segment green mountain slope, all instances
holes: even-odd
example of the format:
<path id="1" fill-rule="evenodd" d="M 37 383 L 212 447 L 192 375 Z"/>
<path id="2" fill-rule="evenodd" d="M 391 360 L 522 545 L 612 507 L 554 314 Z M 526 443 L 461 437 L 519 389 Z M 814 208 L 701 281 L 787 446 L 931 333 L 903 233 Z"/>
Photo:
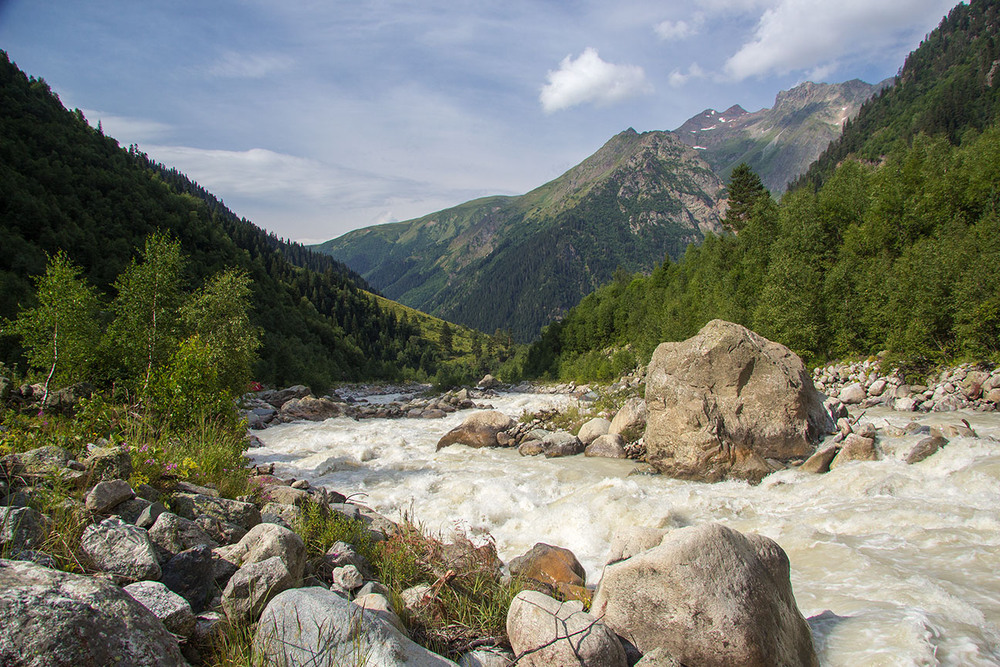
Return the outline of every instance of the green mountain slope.
<path id="1" fill-rule="evenodd" d="M 683 142 L 702 150 L 702 156 L 717 174 L 726 179 L 734 167 L 745 162 L 759 175 L 767 188 L 774 194 L 783 193 L 789 181 L 805 172 L 808 168 L 841 132 L 845 122 L 856 115 L 862 103 L 890 82 L 873 85 L 856 80 L 835 84 L 819 84 L 806 82 L 777 95 L 773 107 L 751 113 L 736 105 L 723 112 L 708 109 L 690 119 L 675 131 Z"/>
<path id="2" fill-rule="evenodd" d="M 314 247 L 347 264 L 387 296 L 424 311 L 485 331 L 508 328 L 518 340 L 526 340 L 621 268 L 630 271 L 649 270 L 666 256 L 679 257 L 689 243 L 701 241 L 707 231 L 719 232 L 721 183 L 695 151 L 667 132 L 638 133 L 630 129 L 614 137 L 596 153 L 560 177 L 524 195 L 515 197 L 488 197 L 413 220 L 361 229 Z"/>
<path id="3" fill-rule="evenodd" d="M 113 282 L 143 244 L 144 238 L 158 229 L 177 237 L 188 260 L 185 278 L 188 287 L 200 284 L 206 277 L 231 266 L 245 270 L 253 280 L 254 323 L 263 328 L 263 345 L 256 371 L 258 380 L 277 384 L 304 383 L 321 388 L 333 382 L 434 372 L 441 355 L 436 343 L 420 336 L 417 327 L 379 306 L 346 267 L 293 244 L 285 243 L 233 214 L 208 193 L 181 174 L 154 163 L 135 148 L 125 151 L 112 139 L 89 126 L 82 113 L 67 111 L 43 80 L 26 76 L 0 51 L 0 319 L 13 317 L 20 306 L 30 304 L 34 295 L 31 278 L 45 271 L 46 257 L 61 249 L 83 268 L 86 278 L 108 296 Z M 18 363 L 19 351 L 16 338 L 0 335 L 0 362 Z"/>
<path id="4" fill-rule="evenodd" d="M 991 50 L 996 41 L 998 0 L 980 1 L 958 6 L 907 60 L 898 84 L 864 106 L 854 126 L 866 126 L 867 136 L 852 128 L 851 139 L 864 150 L 882 151 L 881 142 L 891 138 L 890 147 L 874 159 L 844 158 L 826 171 L 818 166 L 802 186 L 790 189 L 779 201 L 754 202 L 749 220 L 737 235 L 711 237 L 676 262 L 665 262 L 648 275 L 624 276 L 582 299 L 562 320 L 547 327 L 526 354 L 525 374 L 588 380 L 613 377 L 617 355 L 646 361 L 660 342 L 688 338 L 714 317 L 738 322 L 789 346 L 811 363 L 889 351 L 891 360 L 917 375 L 954 358 L 1000 360 L 1000 117 L 986 118 L 995 96 L 987 75 L 997 61 Z M 968 81 L 968 113 L 943 123 L 954 101 L 943 93 L 963 81 Z M 983 73 L 982 86 L 973 85 L 975 72 Z"/>
<path id="5" fill-rule="evenodd" d="M 893 85 L 863 105 L 856 118 L 847 123 L 842 134 L 795 184 L 819 187 L 840 163 L 849 156 L 878 162 L 900 141 L 908 142 L 918 133 L 947 136 L 951 143 L 958 144 L 967 131 L 979 132 L 992 125 L 1000 116 L 1000 43 L 996 29 L 1000 21 L 1000 3 L 995 0 L 975 0 L 969 3 L 956 5 L 940 24 L 907 59 Z"/>

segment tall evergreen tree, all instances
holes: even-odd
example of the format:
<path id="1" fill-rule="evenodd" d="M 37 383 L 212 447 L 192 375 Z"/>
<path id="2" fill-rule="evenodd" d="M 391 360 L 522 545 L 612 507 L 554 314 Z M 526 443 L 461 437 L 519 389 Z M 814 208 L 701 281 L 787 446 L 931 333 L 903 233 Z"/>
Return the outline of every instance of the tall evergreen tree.
<path id="1" fill-rule="evenodd" d="M 739 232 L 745 227 L 758 203 L 765 199 L 770 197 L 770 193 L 764 186 L 759 176 L 751 169 L 747 163 L 742 163 L 733 170 L 728 191 L 728 208 L 723 224 L 732 231 Z"/>

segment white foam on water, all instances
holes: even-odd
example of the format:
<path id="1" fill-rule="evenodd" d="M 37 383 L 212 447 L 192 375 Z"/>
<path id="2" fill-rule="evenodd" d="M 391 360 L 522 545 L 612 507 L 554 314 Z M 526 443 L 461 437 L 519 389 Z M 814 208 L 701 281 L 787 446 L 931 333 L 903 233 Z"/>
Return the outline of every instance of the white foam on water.
<path id="1" fill-rule="evenodd" d="M 981 437 L 958 437 L 922 463 L 905 465 L 904 456 L 923 435 L 880 439 L 884 461 L 850 463 L 822 476 L 788 470 L 769 476 L 758 487 L 739 482 L 703 484 L 652 476 L 628 476 L 634 462 L 581 457 L 554 459 L 519 456 L 514 449 L 474 449 L 456 445 L 436 452 L 437 439 L 471 414 L 463 411 L 441 419 L 353 420 L 346 418 L 278 426 L 259 432 L 265 447 L 251 451 L 256 463 L 274 462 L 278 475 L 299 477 L 348 495 L 363 494 L 362 501 L 394 519 L 409 511 L 425 528 L 446 535 L 457 529 L 475 535 L 491 534 L 505 562 L 525 552 L 538 541 L 572 549 L 586 569 L 589 583 L 597 583 L 612 536 L 622 526 L 672 527 L 716 521 L 744 532 L 757 532 L 776 540 L 789 555 L 792 582 L 799 609 L 810 620 L 822 665 L 1000 665 L 1000 442 L 1000 415 L 977 413 L 917 415 L 872 411 L 866 417 L 878 424 L 901 426 L 913 418 L 930 425 L 957 424 L 965 417 Z M 515 394 L 494 399 L 495 407 L 516 418 L 524 411 L 568 405 L 566 396 Z"/>

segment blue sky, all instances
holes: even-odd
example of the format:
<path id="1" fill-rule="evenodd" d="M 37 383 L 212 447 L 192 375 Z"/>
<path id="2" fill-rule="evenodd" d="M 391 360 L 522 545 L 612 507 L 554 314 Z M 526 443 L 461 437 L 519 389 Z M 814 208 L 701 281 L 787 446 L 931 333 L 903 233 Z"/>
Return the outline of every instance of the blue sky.
<path id="1" fill-rule="evenodd" d="M 724 109 L 736 103 L 751 111 L 771 106 L 776 94 L 806 80 L 836 82 L 857 78 L 873 83 L 895 74 L 906 56 L 955 4 L 952 0 L 619 0 L 615 2 L 488 0 L 238 0 L 149 2 L 133 0 L 0 0 L 0 46 L 27 73 L 46 80 L 68 108 L 78 108 L 124 146 L 135 142 L 153 158 L 179 169 L 221 198 L 237 213 L 284 237 L 311 242 L 332 238 L 358 227 L 419 216 L 484 195 L 523 193 L 559 175 L 623 130 L 671 130 L 706 108 Z"/>

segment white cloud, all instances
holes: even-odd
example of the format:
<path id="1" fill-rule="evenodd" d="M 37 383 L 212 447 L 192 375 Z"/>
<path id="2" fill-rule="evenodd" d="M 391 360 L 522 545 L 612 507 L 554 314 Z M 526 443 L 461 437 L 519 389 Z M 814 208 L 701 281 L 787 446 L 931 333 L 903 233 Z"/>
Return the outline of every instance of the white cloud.
<path id="1" fill-rule="evenodd" d="M 666 41 L 679 40 L 689 37 L 697 33 L 696 27 L 690 23 L 682 20 L 672 21 L 667 20 L 660 23 L 654 27 L 654 30 L 660 38 Z"/>
<path id="2" fill-rule="evenodd" d="M 172 127 L 168 124 L 148 119 L 130 117 L 89 109 L 81 109 L 90 124 L 95 127 L 100 123 L 105 134 L 115 138 L 122 143 L 141 143 L 160 139 L 171 131 Z"/>
<path id="3" fill-rule="evenodd" d="M 901 43 L 908 44 L 920 32 L 927 15 L 940 11 L 943 16 L 955 0 L 837 0 L 779 0 L 760 17 L 753 39 L 745 44 L 726 63 L 723 70 L 730 79 L 741 81 L 750 77 L 810 70 L 819 74 L 830 75 L 842 59 L 863 57 L 870 53 L 886 52 Z"/>
<path id="4" fill-rule="evenodd" d="M 576 60 L 569 56 L 563 59 L 558 70 L 547 72 L 548 83 L 541 89 L 540 100 L 545 113 L 550 113 L 585 103 L 610 104 L 650 91 L 650 87 L 646 80 L 645 72 L 641 67 L 632 65 L 617 65 L 603 61 L 596 50 L 588 47 Z"/>
<path id="5" fill-rule="evenodd" d="M 673 70 L 668 77 L 669 84 L 674 87 L 679 87 L 685 84 L 692 79 L 700 79 L 705 77 L 706 73 L 697 63 L 693 63 L 685 73 L 678 69 Z"/>
<path id="6" fill-rule="evenodd" d="M 287 56 L 279 54 L 268 54 L 242 53 L 234 51 L 225 51 L 217 61 L 206 69 L 207 74 L 213 77 L 243 79 L 261 79 L 273 73 L 287 69 L 294 63 L 293 59 Z"/>

